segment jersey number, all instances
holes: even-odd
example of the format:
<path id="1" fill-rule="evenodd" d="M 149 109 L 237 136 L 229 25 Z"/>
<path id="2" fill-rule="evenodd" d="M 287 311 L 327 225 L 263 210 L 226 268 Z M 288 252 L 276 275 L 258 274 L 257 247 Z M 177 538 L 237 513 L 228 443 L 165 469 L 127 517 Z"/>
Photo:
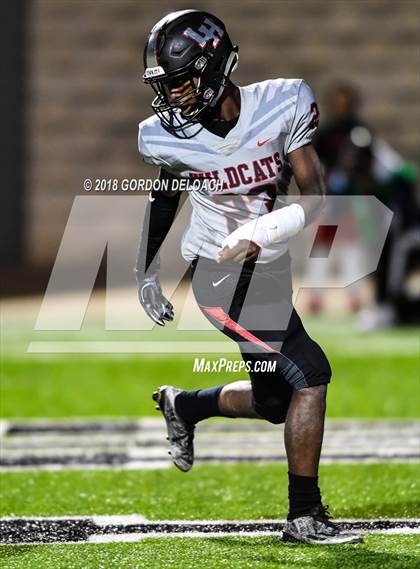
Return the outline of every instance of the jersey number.
<path id="1" fill-rule="evenodd" d="M 231 205 L 232 216 L 226 217 L 227 227 L 227 233 L 229 234 L 236 230 L 240 225 L 252 219 L 251 216 L 252 210 L 248 207 L 252 200 L 256 198 L 261 199 L 261 194 L 265 192 L 265 196 L 262 197 L 263 203 L 266 210 L 262 214 L 268 213 L 272 211 L 274 205 L 276 194 L 276 184 L 268 183 L 251 189 L 247 194 L 235 194 L 230 197 L 227 194 L 220 196 L 223 200 L 223 204 L 227 205 Z"/>

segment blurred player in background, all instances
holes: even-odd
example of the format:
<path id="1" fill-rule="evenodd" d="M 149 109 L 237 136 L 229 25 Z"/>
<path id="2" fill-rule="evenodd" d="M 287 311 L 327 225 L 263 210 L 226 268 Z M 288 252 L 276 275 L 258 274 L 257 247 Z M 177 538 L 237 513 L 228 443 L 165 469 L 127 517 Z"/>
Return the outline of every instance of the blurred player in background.
<path id="1" fill-rule="evenodd" d="M 312 544 L 351 543 L 360 541 L 359 536 L 345 532 L 332 522 L 318 485 L 318 468 L 323 436 L 327 385 L 331 376 L 330 365 L 323 351 L 307 334 L 293 306 L 288 241 L 316 218 L 323 206 L 324 186 L 320 163 L 311 142 L 318 124 L 318 109 L 311 88 L 301 79 L 274 79 L 239 88 L 228 79 L 238 62 L 238 48 L 233 46 L 223 23 L 217 18 L 202 11 L 186 10 L 170 14 L 154 25 L 146 45 L 144 81 L 152 86 L 157 95 L 152 104 L 155 115 L 139 124 L 139 149 L 144 161 L 159 166 L 161 180 L 204 178 L 220 179 L 223 189 L 216 193 L 206 190 L 189 192 L 194 212 L 182 240 L 182 255 L 191 263 L 194 293 L 201 310 L 213 325 L 238 343 L 243 358 L 250 366 L 250 379 L 208 389 L 187 392 L 169 385 L 159 388 L 153 396 L 166 420 L 173 463 L 184 472 L 193 466 L 194 424 L 213 416 L 261 418 L 276 424 L 285 422 L 285 441 L 289 470 L 289 512 L 283 535 L 283 539 Z M 176 216 L 180 192 L 172 190 L 165 192 L 153 192 L 142 234 L 136 269 L 140 300 L 147 314 L 160 325 L 173 318 L 173 306 L 163 295 L 158 276 L 158 252 Z M 302 195 L 299 202 L 288 204 L 287 191 L 293 174 Z M 261 373 L 262 362 L 274 362 L 274 371 Z"/>
<path id="2" fill-rule="evenodd" d="M 326 103 L 327 119 L 314 138 L 314 146 L 325 169 L 325 177 L 327 194 L 336 196 L 374 193 L 375 182 L 371 172 L 371 155 L 369 143 L 369 131 L 358 116 L 359 98 L 357 92 L 348 84 L 341 82 L 333 85 L 327 92 Z M 358 237 L 362 229 L 359 225 L 353 211 L 347 211 L 341 214 L 339 222 L 341 226 L 340 240 L 336 245 L 340 246 L 339 265 L 335 268 L 345 278 L 348 272 L 350 277 L 354 267 L 363 267 L 364 263 L 363 249 L 359 245 Z M 323 251 L 328 252 L 335 233 L 334 226 L 326 224 L 319 228 L 316 245 L 317 255 L 323 255 Z M 350 310 L 357 312 L 361 307 L 361 280 L 346 288 Z M 325 289 L 313 289 L 309 297 L 309 311 L 317 313 L 323 308 Z M 314 270 L 318 272 L 324 270 L 321 266 L 308 263 L 309 277 L 323 277 L 324 282 L 333 275 L 313 275 Z M 362 146 L 357 146 L 360 139 Z M 334 207 L 332 202 L 329 207 Z"/>
<path id="3" fill-rule="evenodd" d="M 343 80 L 332 83 L 327 89 L 326 98 L 327 119 L 314 138 L 314 145 L 325 169 L 327 195 L 374 195 L 394 212 L 394 219 L 384 247 L 377 271 L 373 274 L 374 290 L 374 304 L 363 309 L 358 317 L 359 327 L 365 331 L 393 324 L 413 321 L 413 316 L 420 313 L 420 293 L 413 284 L 420 268 L 419 262 L 420 252 L 419 212 L 415 197 L 415 181 L 414 170 L 387 144 L 376 136 L 360 115 L 361 95 L 353 85 Z M 355 209 L 343 215 L 340 226 L 347 229 L 341 233 L 340 250 L 340 266 L 335 269 L 344 275 L 357 265 L 363 267 L 365 261 L 364 250 L 360 243 L 368 244 L 372 237 L 368 213 L 355 203 Z M 364 281 L 359 281 L 346 288 L 351 311 L 358 312 L 362 307 L 361 287 Z M 324 294 L 323 289 L 313 289 L 309 296 L 309 310 L 315 314 L 323 308 Z M 323 248 L 328 250 L 333 236 L 331 226 L 325 225 L 319 230 L 317 244 L 319 254 Z M 308 263 L 308 271 L 322 270 L 321 266 Z"/>

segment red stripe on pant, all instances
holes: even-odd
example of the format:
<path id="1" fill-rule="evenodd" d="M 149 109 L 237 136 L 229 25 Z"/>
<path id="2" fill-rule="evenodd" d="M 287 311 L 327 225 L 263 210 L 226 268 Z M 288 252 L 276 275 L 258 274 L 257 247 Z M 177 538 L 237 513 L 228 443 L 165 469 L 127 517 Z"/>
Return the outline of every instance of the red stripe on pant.
<path id="1" fill-rule="evenodd" d="M 268 351 L 274 353 L 280 353 L 258 338 L 248 330 L 244 328 L 236 322 L 220 307 L 211 307 L 199 306 L 202 310 L 225 327 L 247 340 Z"/>

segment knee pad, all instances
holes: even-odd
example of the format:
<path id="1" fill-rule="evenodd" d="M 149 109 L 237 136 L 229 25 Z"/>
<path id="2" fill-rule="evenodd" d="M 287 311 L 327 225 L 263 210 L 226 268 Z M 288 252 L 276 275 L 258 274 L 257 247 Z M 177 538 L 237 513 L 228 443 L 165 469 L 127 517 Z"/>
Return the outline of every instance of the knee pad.
<path id="1" fill-rule="evenodd" d="M 277 397 L 273 396 L 269 396 L 260 401 L 256 401 L 254 398 L 254 407 L 256 412 L 263 418 L 273 424 L 280 424 L 285 422 L 289 405 L 290 403 L 290 398 L 281 399 Z"/>

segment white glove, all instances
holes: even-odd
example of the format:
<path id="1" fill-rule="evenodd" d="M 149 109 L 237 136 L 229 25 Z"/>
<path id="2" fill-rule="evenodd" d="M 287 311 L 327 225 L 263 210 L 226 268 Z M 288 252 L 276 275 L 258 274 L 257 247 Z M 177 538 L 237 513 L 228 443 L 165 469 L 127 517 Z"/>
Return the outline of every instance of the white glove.
<path id="1" fill-rule="evenodd" d="M 161 326 L 165 326 L 165 321 L 172 321 L 174 317 L 173 305 L 165 298 L 162 292 L 160 283 L 157 274 L 154 274 L 143 279 L 138 285 L 138 295 L 140 302 L 148 316 L 155 322 Z"/>

